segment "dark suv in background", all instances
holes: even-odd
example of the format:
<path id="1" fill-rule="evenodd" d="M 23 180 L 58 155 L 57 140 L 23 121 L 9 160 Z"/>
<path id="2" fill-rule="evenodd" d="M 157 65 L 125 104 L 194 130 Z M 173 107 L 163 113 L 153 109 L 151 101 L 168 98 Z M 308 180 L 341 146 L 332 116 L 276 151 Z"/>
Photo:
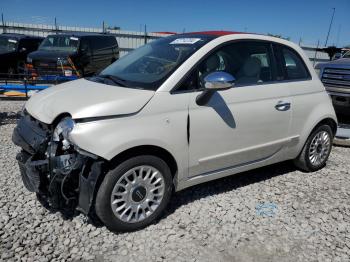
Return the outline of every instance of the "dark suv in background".
<path id="1" fill-rule="evenodd" d="M 115 36 L 106 34 L 72 33 L 74 34 L 63 34 L 49 35 L 42 43 L 37 51 L 30 54 L 27 59 L 27 67 L 33 76 L 58 76 L 69 77 L 74 76 L 79 77 L 92 75 L 99 72 L 119 58 L 119 47 Z"/>
<path id="2" fill-rule="evenodd" d="M 0 35 L 0 70 L 1 76 L 5 77 L 14 75 L 15 74 L 23 74 L 25 67 L 25 62 L 29 53 L 34 51 L 38 49 L 38 47 L 44 38 L 40 37 L 32 36 L 28 36 L 20 34 L 8 34 L 4 33 Z"/>

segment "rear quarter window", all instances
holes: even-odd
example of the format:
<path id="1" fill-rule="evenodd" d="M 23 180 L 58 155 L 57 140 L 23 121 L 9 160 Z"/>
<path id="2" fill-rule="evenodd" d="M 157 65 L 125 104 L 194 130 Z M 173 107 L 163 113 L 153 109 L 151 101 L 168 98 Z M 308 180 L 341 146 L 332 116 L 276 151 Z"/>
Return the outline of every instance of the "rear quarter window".
<path id="1" fill-rule="evenodd" d="M 109 48 L 110 47 L 118 47 L 118 44 L 116 38 L 113 36 L 108 36 L 110 37 L 106 37 L 106 42 Z"/>
<path id="2" fill-rule="evenodd" d="M 281 58 L 282 65 L 286 75 L 286 79 L 291 80 L 305 80 L 310 78 L 310 74 L 306 66 L 304 61 L 297 52 L 287 47 L 282 47 L 281 50 Z"/>
<path id="3" fill-rule="evenodd" d="M 93 50 L 98 50 L 102 49 L 109 48 L 113 47 L 117 45 L 117 41 L 116 41 L 115 37 L 105 36 L 99 36 L 95 37 L 92 37 L 90 40 L 91 46 Z"/>

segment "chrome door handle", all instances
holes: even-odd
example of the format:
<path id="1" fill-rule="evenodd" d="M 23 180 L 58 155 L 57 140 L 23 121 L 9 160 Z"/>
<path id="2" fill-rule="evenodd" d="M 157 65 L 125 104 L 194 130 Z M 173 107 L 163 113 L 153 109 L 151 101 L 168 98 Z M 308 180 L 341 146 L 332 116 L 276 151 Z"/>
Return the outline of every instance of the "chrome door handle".
<path id="1" fill-rule="evenodd" d="M 276 110 L 281 111 L 288 111 L 290 109 L 291 105 L 291 103 L 287 102 L 279 101 L 277 105 L 275 107 Z"/>

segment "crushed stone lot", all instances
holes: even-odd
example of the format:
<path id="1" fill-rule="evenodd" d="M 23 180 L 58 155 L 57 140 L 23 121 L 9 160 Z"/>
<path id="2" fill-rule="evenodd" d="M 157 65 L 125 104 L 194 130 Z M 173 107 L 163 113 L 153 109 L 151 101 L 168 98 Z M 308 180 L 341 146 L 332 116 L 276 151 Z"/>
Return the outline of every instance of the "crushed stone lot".
<path id="1" fill-rule="evenodd" d="M 22 183 L 15 157 L 19 150 L 11 141 L 11 135 L 23 103 L 19 101 L 0 101 L 0 256 L 2 261 L 84 261 L 88 260 L 103 261 L 237 261 L 241 262 L 262 261 L 350 261 L 350 148 L 334 147 L 327 166 L 320 171 L 313 173 L 304 173 L 297 170 L 288 162 L 244 173 L 190 188 L 175 194 L 163 217 L 156 223 L 138 232 L 118 234 L 109 232 L 105 227 L 93 224 L 78 212 L 71 217 L 65 217 L 61 213 L 48 211 L 36 200 L 36 196 L 25 189 Z"/>

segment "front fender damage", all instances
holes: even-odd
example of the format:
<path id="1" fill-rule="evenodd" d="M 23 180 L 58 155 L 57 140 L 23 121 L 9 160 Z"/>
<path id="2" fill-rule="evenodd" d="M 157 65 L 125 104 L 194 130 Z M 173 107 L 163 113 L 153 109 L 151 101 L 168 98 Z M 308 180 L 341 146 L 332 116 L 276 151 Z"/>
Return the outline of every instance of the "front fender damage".
<path id="1" fill-rule="evenodd" d="M 61 141 L 53 141 L 52 137 L 53 131 L 53 127 L 37 121 L 26 113 L 24 113 L 14 131 L 12 141 L 23 149 L 17 154 L 17 159 L 19 166 L 22 179 L 25 186 L 30 192 L 35 192 L 40 200 L 47 206 L 54 209 L 77 209 L 86 214 L 90 213 L 96 190 L 97 185 L 104 168 L 104 160 L 81 150 L 72 144 L 68 149 L 64 148 Z"/>

